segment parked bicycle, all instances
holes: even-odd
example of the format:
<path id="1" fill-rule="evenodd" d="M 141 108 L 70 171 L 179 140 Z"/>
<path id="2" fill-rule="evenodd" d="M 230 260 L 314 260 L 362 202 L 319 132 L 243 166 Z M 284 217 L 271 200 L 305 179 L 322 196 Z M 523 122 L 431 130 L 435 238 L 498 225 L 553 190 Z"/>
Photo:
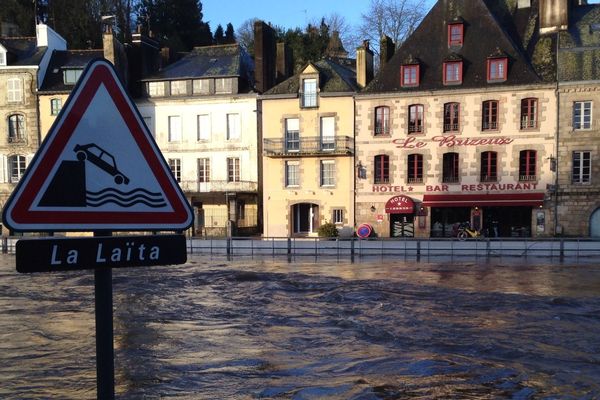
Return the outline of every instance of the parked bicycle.
<path id="1" fill-rule="evenodd" d="M 475 238 L 482 237 L 482 235 L 480 231 L 475 229 L 472 229 L 469 222 L 466 222 L 459 225 L 457 233 L 457 238 L 462 241 L 466 240 L 468 238 Z"/>

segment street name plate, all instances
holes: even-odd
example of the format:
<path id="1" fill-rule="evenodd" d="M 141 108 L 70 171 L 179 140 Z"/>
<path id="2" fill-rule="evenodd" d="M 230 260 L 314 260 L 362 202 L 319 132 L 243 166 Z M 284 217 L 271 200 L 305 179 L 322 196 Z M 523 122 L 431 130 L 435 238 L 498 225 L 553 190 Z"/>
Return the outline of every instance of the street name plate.
<path id="1" fill-rule="evenodd" d="M 187 261 L 186 238 L 182 235 L 150 235 L 142 236 L 87 237 L 83 238 L 44 238 L 19 240 L 16 245 L 16 259 L 17 271 L 23 273 L 81 270 L 87 269 L 150 266 L 183 264 Z"/>

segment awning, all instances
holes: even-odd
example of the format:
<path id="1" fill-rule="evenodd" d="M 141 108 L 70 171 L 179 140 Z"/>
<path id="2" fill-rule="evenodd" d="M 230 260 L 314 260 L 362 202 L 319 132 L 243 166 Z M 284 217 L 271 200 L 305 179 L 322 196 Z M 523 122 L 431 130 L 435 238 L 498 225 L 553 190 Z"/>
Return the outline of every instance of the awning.
<path id="1" fill-rule="evenodd" d="M 537 207 L 542 206 L 545 194 L 543 192 L 539 193 L 504 193 L 482 194 L 424 194 L 422 206 L 435 207 L 469 207 L 508 206 L 526 206 Z"/>

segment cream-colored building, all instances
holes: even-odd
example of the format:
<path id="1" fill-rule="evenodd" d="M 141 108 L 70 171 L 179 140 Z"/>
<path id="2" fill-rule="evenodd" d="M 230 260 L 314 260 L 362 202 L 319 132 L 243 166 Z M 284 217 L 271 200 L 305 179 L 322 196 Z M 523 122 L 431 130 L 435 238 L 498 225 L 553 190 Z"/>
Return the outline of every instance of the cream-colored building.
<path id="1" fill-rule="evenodd" d="M 354 94 L 358 89 L 354 63 L 347 59 L 325 59 L 305 66 L 300 72 L 271 89 L 261 96 L 263 149 L 262 158 L 263 180 L 263 234 L 268 237 L 317 236 L 319 227 L 325 223 L 334 223 L 341 236 L 351 236 L 354 230 Z M 363 48 L 361 55 L 365 57 Z"/>
<path id="2" fill-rule="evenodd" d="M 450 0 L 437 2 L 421 24 L 382 68 L 379 74 L 356 98 L 356 160 L 358 167 L 356 186 L 356 223 L 369 225 L 378 237 L 448 237 L 456 235 L 459 224 L 469 223 L 472 227 L 492 237 L 522 237 L 554 235 L 554 205 L 550 191 L 555 179 L 556 137 L 557 124 L 555 84 L 551 76 L 543 76 L 544 65 L 532 63 L 526 53 L 541 54 L 551 51 L 551 43 L 535 32 L 527 31 L 529 22 L 537 20 L 537 9 L 527 2 L 509 5 L 508 9 L 520 15 L 511 31 L 499 23 L 507 17 L 481 0 Z M 524 39 L 530 41 L 525 49 Z"/>
<path id="3" fill-rule="evenodd" d="M 137 106 L 176 178 L 194 209 L 195 215 L 194 234 L 205 236 L 244 235 L 256 233 L 258 225 L 258 194 L 257 95 L 253 89 L 253 64 L 248 55 L 237 44 L 196 48 L 181 60 L 172 64 L 143 80 L 146 96 L 135 100 Z"/>
<path id="4" fill-rule="evenodd" d="M 63 38 L 46 25 L 40 23 L 36 28 L 36 37 L 28 38 L 0 38 L 0 131 L 3 135 L 0 141 L 0 208 L 3 206 L 24 173 L 30 161 L 40 144 L 37 92 L 46 73 L 50 59 L 51 52 L 55 49 L 66 49 L 66 43 Z"/>

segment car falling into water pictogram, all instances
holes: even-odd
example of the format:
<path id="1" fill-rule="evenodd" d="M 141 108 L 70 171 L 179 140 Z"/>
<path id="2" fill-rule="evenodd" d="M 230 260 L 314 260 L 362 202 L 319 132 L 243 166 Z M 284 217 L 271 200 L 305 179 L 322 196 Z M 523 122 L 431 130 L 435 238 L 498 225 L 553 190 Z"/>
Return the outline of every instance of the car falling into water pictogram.
<path id="1" fill-rule="evenodd" d="M 74 150 L 76 153 L 78 160 L 83 161 L 86 159 L 99 168 L 114 177 L 115 184 L 128 184 L 130 179 L 118 170 L 114 156 L 92 142 L 91 144 L 81 145 L 75 145 Z"/>

